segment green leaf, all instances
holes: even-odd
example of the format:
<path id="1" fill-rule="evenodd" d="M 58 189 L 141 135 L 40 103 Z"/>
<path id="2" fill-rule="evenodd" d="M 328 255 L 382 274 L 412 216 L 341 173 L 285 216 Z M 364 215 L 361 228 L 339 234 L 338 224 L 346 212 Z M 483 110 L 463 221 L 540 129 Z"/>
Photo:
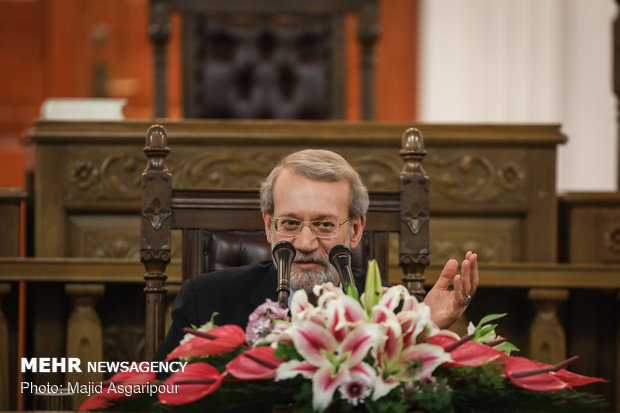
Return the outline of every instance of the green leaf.
<path id="1" fill-rule="evenodd" d="M 498 314 L 489 314 L 482 318 L 478 324 L 477 328 L 478 328 L 489 322 L 503 317 L 507 315 L 507 313 L 500 313 L 502 314 L 496 313 Z"/>
<path id="2" fill-rule="evenodd" d="M 492 325 L 487 325 L 482 327 L 482 328 L 477 327 L 475 331 L 475 338 L 477 338 L 482 337 L 491 332 L 497 327 L 497 324 L 490 324 Z"/>
<path id="3" fill-rule="evenodd" d="M 508 354 L 513 351 L 517 352 L 521 350 L 518 347 L 513 344 L 509 342 L 505 342 L 493 347 L 496 349 L 503 352 Z"/>

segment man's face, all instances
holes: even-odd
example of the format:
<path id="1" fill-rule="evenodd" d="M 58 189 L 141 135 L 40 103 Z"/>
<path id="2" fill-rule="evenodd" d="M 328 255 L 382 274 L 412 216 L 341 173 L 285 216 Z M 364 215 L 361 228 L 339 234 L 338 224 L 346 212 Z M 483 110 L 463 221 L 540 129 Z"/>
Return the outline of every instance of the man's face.
<path id="1" fill-rule="evenodd" d="M 310 229 L 309 225 L 304 225 L 300 233 L 292 237 L 280 235 L 274 231 L 273 218 L 293 218 L 306 222 L 327 219 L 339 224 L 347 220 L 351 194 L 347 180 L 336 182 L 315 181 L 286 169 L 279 174 L 274 187 L 274 215 L 264 213 L 265 228 L 269 242 L 273 245 L 284 240 L 291 242 L 298 252 L 291 267 L 291 286 L 292 290 L 303 289 L 310 293 L 313 286 L 330 281 L 338 285 L 339 279 L 336 270 L 329 262 L 329 252 L 334 245 L 342 244 L 354 249 L 360 241 L 363 230 L 364 218 L 358 217 L 341 225 L 335 238 L 318 238 Z"/>

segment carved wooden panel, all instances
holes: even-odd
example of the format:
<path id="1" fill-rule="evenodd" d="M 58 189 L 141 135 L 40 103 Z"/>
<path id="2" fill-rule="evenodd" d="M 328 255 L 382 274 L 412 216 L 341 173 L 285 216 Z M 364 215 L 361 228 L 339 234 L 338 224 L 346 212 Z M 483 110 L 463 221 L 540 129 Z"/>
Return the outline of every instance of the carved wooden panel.
<path id="1" fill-rule="evenodd" d="M 556 236 L 555 157 L 556 145 L 565 139 L 555 125 L 415 125 L 424 135 L 427 152 L 423 165 L 430 180 L 430 222 L 445 218 L 477 219 L 484 216 L 507 222 L 506 227 L 490 230 L 491 237 L 487 239 L 477 235 L 477 229 L 470 226 L 453 228 L 452 233 L 470 231 L 469 237 L 430 235 L 438 241 L 430 250 L 438 249 L 435 259 L 458 251 L 447 240 L 486 249 L 487 260 L 555 261 L 556 257 Z M 35 253 L 40 256 L 86 255 L 91 256 L 134 256 L 127 232 L 133 225 L 127 220 L 120 226 L 121 217 L 138 216 L 140 176 L 145 160 L 142 150 L 148 122 L 51 122 L 38 122 L 32 132 L 33 141 L 37 144 L 37 159 Z M 218 188 L 241 189 L 256 188 L 280 158 L 301 148 L 316 147 L 331 149 L 343 155 L 358 171 L 369 190 L 398 190 L 398 177 L 404 163 L 398 153 L 402 132 L 412 125 L 391 123 L 216 121 L 165 122 L 172 150 L 165 160 L 176 188 Z M 97 219 L 106 217 L 96 225 L 105 233 L 97 236 L 82 219 Z M 105 235 L 108 225 L 115 228 L 116 236 Z M 498 249 L 488 245 L 505 243 Z"/>
<path id="2" fill-rule="evenodd" d="M 68 220 L 68 256 L 103 258 L 140 258 L 140 243 L 139 236 L 140 222 L 136 214 L 115 214 L 69 215 Z M 180 259 L 181 253 L 181 233 L 173 233 L 172 240 L 172 259 Z"/>
<path id="3" fill-rule="evenodd" d="M 570 262 L 612 264 L 620 263 L 620 193 L 574 193 L 565 195 L 561 201 L 562 212 L 561 217 L 562 222 L 566 229 L 565 234 L 561 241 L 564 245 L 564 259 Z"/>
<path id="4" fill-rule="evenodd" d="M 523 240 L 523 235 L 518 218 L 486 217 L 474 217 L 460 218 L 438 217 L 431 221 L 431 260 L 435 263 L 444 262 L 451 258 L 461 261 L 467 251 L 477 252 L 480 262 L 505 262 L 522 261 L 522 251 L 520 245 Z"/>

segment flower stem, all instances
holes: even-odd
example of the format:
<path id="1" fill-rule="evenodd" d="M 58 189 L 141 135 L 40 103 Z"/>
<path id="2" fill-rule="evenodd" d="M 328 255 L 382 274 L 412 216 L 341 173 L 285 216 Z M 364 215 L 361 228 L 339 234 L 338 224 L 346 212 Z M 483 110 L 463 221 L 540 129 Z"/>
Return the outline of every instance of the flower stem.
<path id="1" fill-rule="evenodd" d="M 579 359 L 579 356 L 574 356 L 557 364 L 549 367 L 537 369 L 526 371 L 517 372 L 512 374 L 512 378 L 521 378 L 549 372 L 554 372 L 564 368 Z"/>
<path id="2" fill-rule="evenodd" d="M 244 356 L 252 360 L 261 365 L 271 369 L 275 369 L 279 366 L 278 365 L 262 359 L 252 354 L 246 353 L 242 353 L 243 355 Z"/>
<path id="3" fill-rule="evenodd" d="M 472 338 L 474 337 L 474 333 L 466 335 L 459 340 L 448 346 L 444 348 L 444 351 L 449 352 L 450 352 L 467 342 Z"/>
<path id="4" fill-rule="evenodd" d="M 503 343 L 507 341 L 507 339 L 505 338 L 503 338 L 501 339 L 486 343 L 486 345 L 490 347 L 494 347 Z"/>
<path id="5" fill-rule="evenodd" d="M 181 330 L 185 333 L 196 335 L 196 336 L 209 339 L 214 340 L 218 338 L 218 336 L 210 333 L 204 332 L 187 327 L 186 327 Z"/>

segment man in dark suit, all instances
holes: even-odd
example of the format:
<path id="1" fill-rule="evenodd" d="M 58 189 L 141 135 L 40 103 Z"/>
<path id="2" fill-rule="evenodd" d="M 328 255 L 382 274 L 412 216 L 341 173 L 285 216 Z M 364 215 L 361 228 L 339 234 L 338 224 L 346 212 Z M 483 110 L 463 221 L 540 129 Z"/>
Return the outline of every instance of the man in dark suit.
<path id="1" fill-rule="evenodd" d="M 311 296 L 313 286 L 329 282 L 339 286 L 340 282 L 336 269 L 329 263 L 328 255 L 333 246 L 343 244 L 354 250 L 361 240 L 369 202 L 367 191 L 357 173 L 344 158 L 334 152 L 322 150 L 305 150 L 289 155 L 276 166 L 261 186 L 261 209 L 268 241 L 273 245 L 282 240 L 290 241 L 297 251 L 291 270 L 290 286 L 293 291 L 304 289 Z M 172 325 L 164 341 L 158 349 L 155 358 L 161 360 L 178 344 L 183 335 L 182 328 L 207 323 L 215 313 L 216 325 L 235 324 L 245 327 L 250 313 L 268 298 L 276 301 L 277 272 L 272 262 L 262 262 L 243 267 L 229 269 L 197 277 L 184 283 L 172 309 Z M 478 286 L 477 255 L 468 252 L 461 266 L 461 274 L 457 274 L 459 262 L 449 259 L 436 282 L 423 301 L 430 306 L 433 321 L 440 327 L 447 327 L 463 314 Z M 358 291 L 363 292 L 363 277 L 356 277 Z"/>

